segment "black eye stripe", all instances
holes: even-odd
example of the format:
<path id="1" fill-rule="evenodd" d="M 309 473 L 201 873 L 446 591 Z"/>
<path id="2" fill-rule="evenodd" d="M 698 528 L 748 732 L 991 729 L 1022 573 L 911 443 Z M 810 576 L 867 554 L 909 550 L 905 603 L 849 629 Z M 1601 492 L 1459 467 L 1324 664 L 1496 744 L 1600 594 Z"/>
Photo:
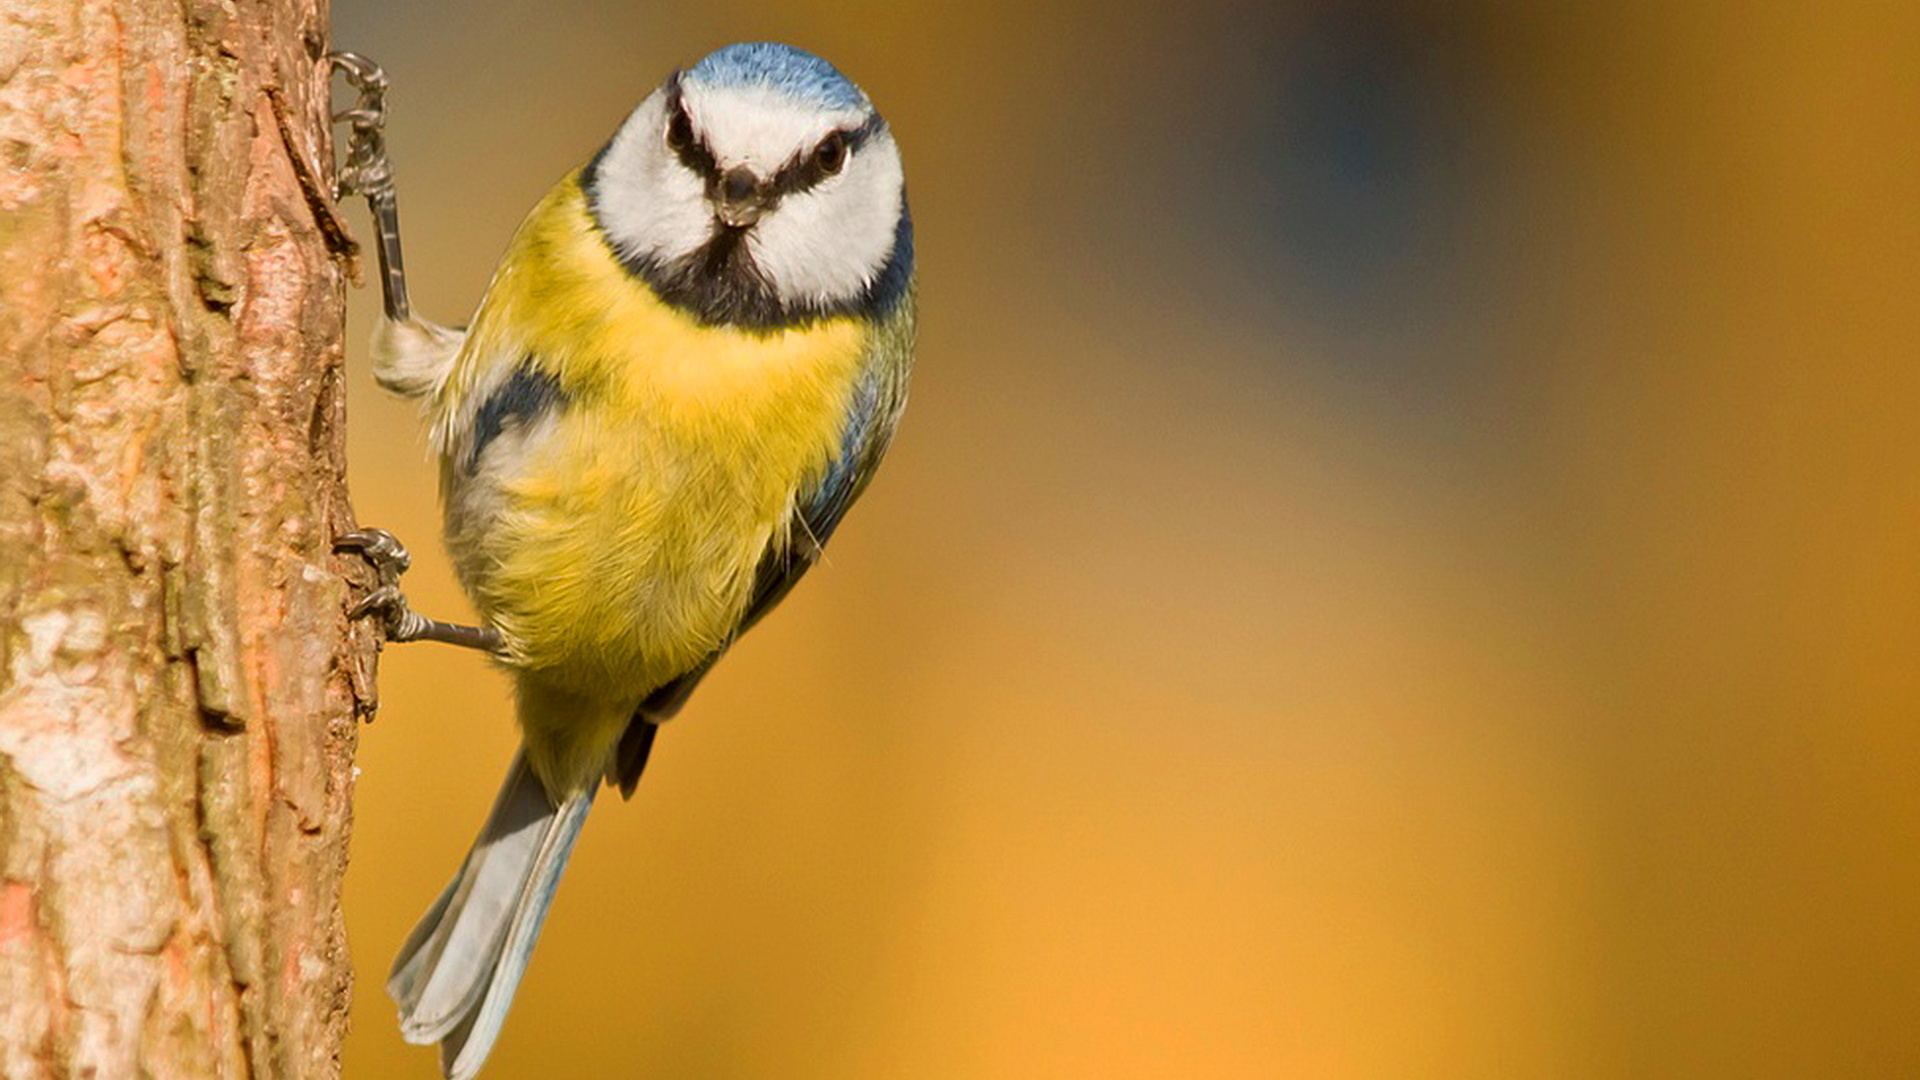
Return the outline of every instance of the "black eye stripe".
<path id="1" fill-rule="evenodd" d="M 775 198 L 808 190 L 842 169 L 824 169 L 816 154 L 819 143 L 797 153 L 777 171 L 767 187 L 768 194 Z M 669 147 L 684 166 L 710 184 L 717 183 L 720 176 L 719 163 L 704 139 L 697 131 L 692 131 L 692 138 L 680 143 L 668 138 Z M 837 129 L 844 142 L 842 166 L 859 152 L 864 145 L 885 129 L 884 121 L 875 113 L 857 127 Z M 669 81 L 666 105 L 666 114 L 669 130 L 677 117 L 687 116 L 683 100 L 682 73 L 676 72 Z"/>
<path id="2" fill-rule="evenodd" d="M 850 161 L 865 144 L 884 130 L 884 122 L 874 114 L 858 127 L 838 129 L 838 133 L 843 141 L 844 149 L 840 156 L 841 165 L 831 169 L 825 168 L 817 155 L 820 143 L 800 151 L 780 168 L 771 184 L 772 192 L 781 195 L 792 194 L 810 189 L 843 169 L 845 162 Z"/>
<path id="3" fill-rule="evenodd" d="M 699 133 L 692 130 L 690 119 L 683 103 L 680 72 L 671 78 L 666 104 L 666 113 L 669 134 L 676 122 L 683 118 L 692 137 L 678 144 L 668 137 L 668 144 L 682 164 L 704 180 L 713 180 L 719 173 L 717 160 Z"/>

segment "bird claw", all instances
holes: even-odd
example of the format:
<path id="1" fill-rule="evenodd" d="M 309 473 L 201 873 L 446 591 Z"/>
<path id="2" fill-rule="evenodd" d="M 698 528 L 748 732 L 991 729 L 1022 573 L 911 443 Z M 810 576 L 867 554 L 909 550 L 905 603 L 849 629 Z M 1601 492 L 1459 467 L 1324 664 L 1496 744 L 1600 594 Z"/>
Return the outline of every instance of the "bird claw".
<path id="1" fill-rule="evenodd" d="M 386 614 L 396 608 L 403 608 L 407 605 L 404 596 L 396 586 L 382 585 L 375 589 L 355 604 L 349 611 L 349 618 L 355 620 L 377 613 L 383 614 L 383 621 L 387 621 Z"/>
<path id="2" fill-rule="evenodd" d="M 329 54 L 327 58 L 334 69 L 343 72 L 353 86 L 364 93 L 371 92 L 377 102 L 378 96 L 388 88 L 389 80 L 381 66 L 366 56 L 349 51 L 338 51 Z"/>
<path id="3" fill-rule="evenodd" d="M 385 96 L 390 84 L 384 69 L 368 58 L 352 52 L 335 52 L 327 57 L 333 69 L 342 73 L 358 97 L 352 107 L 332 115 L 332 121 L 351 125 L 346 160 L 338 171 L 335 196 L 342 199 L 355 194 L 373 197 L 391 192 L 393 184 L 392 166 L 386 151 L 384 130 Z"/>
<path id="4" fill-rule="evenodd" d="M 411 556 L 403 544 L 389 530 L 369 526 L 338 536 L 334 542 L 335 551 L 358 553 L 373 566 L 384 586 L 396 586 L 400 576 L 410 568 Z"/>
<path id="5" fill-rule="evenodd" d="M 385 313 L 392 322 L 408 322 L 411 316 L 402 259 L 394 170 L 385 139 L 386 95 L 390 83 L 386 74 L 374 61 L 353 52 L 330 53 L 329 61 L 358 95 L 352 107 L 332 115 L 333 122 L 350 125 L 344 162 L 339 166 L 335 187 L 336 201 L 354 195 L 366 197 L 375 222 Z"/>
<path id="6" fill-rule="evenodd" d="M 412 611 L 398 584 L 399 579 L 410 567 L 411 557 L 402 543 L 388 530 L 368 527 L 338 536 L 333 543 L 336 551 L 358 553 L 376 570 L 380 584 L 350 609 L 348 618 L 355 620 L 372 615 L 379 616 L 387 640 L 398 643 L 417 640 L 426 632 L 427 620 Z"/>
<path id="7" fill-rule="evenodd" d="M 405 643 L 419 640 L 426 636 L 429 624 L 428 620 L 413 611 L 401 590 L 396 585 L 381 585 L 349 609 L 349 618 L 355 620 L 372 615 L 379 617 L 386 640 L 395 643 Z"/>
<path id="8" fill-rule="evenodd" d="M 386 641 L 400 643 L 431 640 L 501 655 L 506 649 L 504 638 L 497 629 L 487 626 L 471 626 L 442 622 L 425 617 L 412 610 L 397 581 L 410 565 L 410 555 L 394 535 L 384 529 L 364 528 L 336 537 L 334 544 L 336 551 L 358 553 L 375 568 L 380 583 L 348 611 L 350 620 L 378 615 Z"/>

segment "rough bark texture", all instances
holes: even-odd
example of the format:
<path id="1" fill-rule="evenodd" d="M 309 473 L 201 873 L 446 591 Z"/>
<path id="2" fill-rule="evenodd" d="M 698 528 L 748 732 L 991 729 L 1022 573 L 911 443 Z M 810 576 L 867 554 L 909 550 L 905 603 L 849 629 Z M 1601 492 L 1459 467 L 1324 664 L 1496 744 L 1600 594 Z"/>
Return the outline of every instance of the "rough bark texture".
<path id="1" fill-rule="evenodd" d="M 337 1075 L 350 981 L 340 913 L 356 720 L 370 705 L 370 642 L 344 618 L 349 593 L 329 538 L 348 526 L 342 434 L 342 283 L 337 222 L 321 191 L 330 171 L 324 0 L 7 0 L 0 10 L 0 1077 L 320 1077 Z"/>

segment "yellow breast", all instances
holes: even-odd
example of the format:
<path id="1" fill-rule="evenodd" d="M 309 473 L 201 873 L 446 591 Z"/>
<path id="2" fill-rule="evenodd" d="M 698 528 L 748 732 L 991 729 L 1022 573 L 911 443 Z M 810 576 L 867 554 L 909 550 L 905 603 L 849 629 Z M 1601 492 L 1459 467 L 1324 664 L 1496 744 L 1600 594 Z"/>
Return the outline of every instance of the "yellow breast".
<path id="1" fill-rule="evenodd" d="M 838 449 L 866 341 L 862 326 L 851 319 L 824 320 L 796 329 L 760 333 L 704 325 L 667 306 L 613 259 L 592 224 L 576 179 L 558 186 L 525 222 L 491 288 L 441 400 L 442 416 L 456 415 L 492 365 L 530 362 L 557 378 L 568 402 L 551 428 L 499 477 L 495 521 L 461 558 L 476 602 L 512 643 L 514 665 L 555 687 L 613 702 L 632 701 L 690 667 L 727 639 L 744 611 L 761 555 L 791 519 L 796 498 L 820 477 Z"/>

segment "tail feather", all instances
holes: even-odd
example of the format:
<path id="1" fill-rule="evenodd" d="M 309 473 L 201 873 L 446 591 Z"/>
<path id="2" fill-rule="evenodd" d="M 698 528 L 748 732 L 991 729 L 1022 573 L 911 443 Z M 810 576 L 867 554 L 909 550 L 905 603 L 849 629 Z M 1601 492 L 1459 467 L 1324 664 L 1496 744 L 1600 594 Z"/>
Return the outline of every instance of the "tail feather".
<path id="1" fill-rule="evenodd" d="M 592 788 L 555 806 L 521 755 L 516 757 L 488 820 L 458 874 L 404 943 L 388 981 L 388 992 L 400 1006 L 403 1037 L 414 1043 L 441 1042 L 443 1069 L 454 1080 L 473 1076 L 495 1041 L 593 797 Z"/>

